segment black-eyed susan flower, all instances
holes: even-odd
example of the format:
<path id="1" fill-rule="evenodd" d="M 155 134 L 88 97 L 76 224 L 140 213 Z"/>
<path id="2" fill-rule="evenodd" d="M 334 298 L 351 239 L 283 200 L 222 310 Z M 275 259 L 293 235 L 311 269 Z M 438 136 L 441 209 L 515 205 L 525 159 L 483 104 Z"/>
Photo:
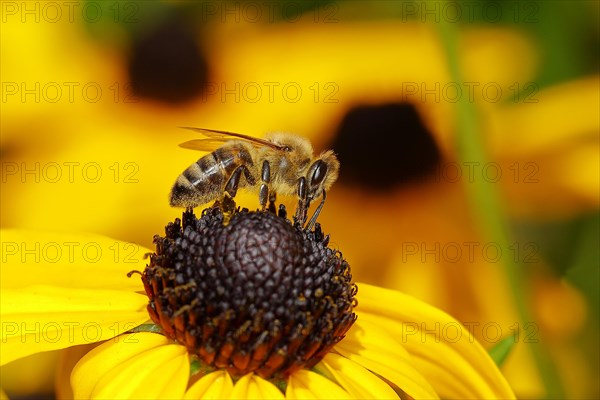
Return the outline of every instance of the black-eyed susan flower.
<path id="1" fill-rule="evenodd" d="M 349 266 L 340 253 L 328 247 L 328 238 L 318 226 L 310 233 L 287 220 L 283 207 L 277 215 L 266 212 L 239 212 L 226 221 L 218 208 L 209 208 L 198 219 L 191 211 L 166 227 L 165 237 L 155 237 L 156 251 L 144 262 L 145 249 L 102 237 L 3 231 L 2 306 L 2 365 L 32 353 L 103 341 L 76 364 L 70 379 L 75 398 L 310 398 L 408 398 L 512 398 L 512 391 L 489 356 L 458 322 L 435 308 L 400 293 L 371 286 L 352 282 Z M 150 318 L 154 321 L 152 332 L 138 326 Z M 25 267 L 33 274 L 29 282 L 20 276 Z M 143 284 L 130 272 L 137 270 L 141 271 Z"/>

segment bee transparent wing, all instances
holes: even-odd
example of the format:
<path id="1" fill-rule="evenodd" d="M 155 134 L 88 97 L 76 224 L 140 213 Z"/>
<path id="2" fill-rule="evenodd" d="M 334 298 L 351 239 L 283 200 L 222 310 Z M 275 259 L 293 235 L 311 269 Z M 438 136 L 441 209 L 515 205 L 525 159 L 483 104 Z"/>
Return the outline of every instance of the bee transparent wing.
<path id="1" fill-rule="evenodd" d="M 180 147 L 188 149 L 201 151 L 208 152 L 212 152 L 222 146 L 226 141 L 210 139 L 193 139 L 195 140 L 190 140 L 179 144 L 179 148 Z"/>
<path id="2" fill-rule="evenodd" d="M 281 151 L 285 151 L 285 147 L 266 140 L 242 134 L 231 132 L 191 127 L 181 127 L 181 128 L 200 133 L 209 138 L 204 140 L 216 142 L 221 144 L 232 140 L 245 140 L 258 147 L 264 146 Z M 185 144 L 192 142 L 200 142 L 204 139 L 200 139 L 183 143 L 180 147 L 199 149 L 195 147 L 182 146 Z"/>

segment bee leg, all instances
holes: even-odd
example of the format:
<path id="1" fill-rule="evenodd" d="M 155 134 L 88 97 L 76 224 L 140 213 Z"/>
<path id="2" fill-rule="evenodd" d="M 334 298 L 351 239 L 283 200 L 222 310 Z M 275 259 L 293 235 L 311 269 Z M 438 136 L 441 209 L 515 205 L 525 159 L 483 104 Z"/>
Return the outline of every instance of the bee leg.
<path id="1" fill-rule="evenodd" d="M 277 214 L 280 218 L 287 219 L 287 211 L 284 205 L 282 204 L 280 204 L 279 209 L 277 213 Z"/>
<path id="2" fill-rule="evenodd" d="M 224 189 L 223 202 L 223 207 L 224 211 L 229 212 L 233 212 L 235 209 L 235 203 L 233 200 L 238 190 L 242 173 L 243 173 L 245 178 L 250 185 L 255 185 L 255 180 L 254 178 L 246 166 L 242 165 L 235 169 L 226 184 Z"/>
<path id="3" fill-rule="evenodd" d="M 302 227 L 306 221 L 308 208 L 310 204 L 310 199 L 308 198 L 308 194 L 306 182 L 306 177 L 301 177 L 298 182 L 298 187 L 297 192 L 299 200 L 298 205 L 295 216 L 295 222 L 299 224 Z"/>
<path id="4" fill-rule="evenodd" d="M 307 225 L 306 229 L 309 231 L 313 228 L 320 213 L 324 205 L 324 204 L 326 197 L 326 193 L 324 189 L 322 192 L 322 197 L 321 201 Z"/>
<path id="5" fill-rule="evenodd" d="M 277 213 L 276 206 L 276 193 L 274 192 L 270 192 L 269 195 L 269 211 L 275 214 Z"/>
<path id="6" fill-rule="evenodd" d="M 229 195 L 232 199 L 236 195 L 239 185 L 242 173 L 243 173 L 249 185 L 254 185 L 256 181 L 246 166 L 242 165 L 235 169 L 231 176 L 227 182 L 224 189 L 225 193 Z"/>
<path id="7" fill-rule="evenodd" d="M 254 186 L 256 183 L 256 181 L 254 177 L 251 173 L 249 169 L 244 165 L 237 167 L 242 170 L 245 178 L 248 183 L 250 186 Z"/>
<path id="8" fill-rule="evenodd" d="M 226 192 L 223 197 L 222 202 L 221 200 L 220 206 L 224 214 L 228 215 L 229 217 L 234 213 L 236 208 L 236 204 L 232 197 L 231 197 Z"/>
<path id="9" fill-rule="evenodd" d="M 269 197 L 270 170 L 270 166 L 269 162 L 265 160 L 262 165 L 261 178 L 262 182 L 259 189 L 259 201 L 262 211 L 264 211 L 266 207 L 267 200 Z"/>
<path id="10" fill-rule="evenodd" d="M 225 193 L 231 197 L 231 198 L 235 197 L 236 194 L 238 189 L 241 176 L 242 172 L 242 168 L 238 166 L 237 170 L 236 168 L 227 182 L 224 189 Z"/>
<path id="11" fill-rule="evenodd" d="M 235 210 L 235 203 L 233 200 L 237 192 L 239 185 L 242 172 L 242 167 L 238 167 L 234 171 L 225 185 L 222 203 L 222 207 L 225 213 L 233 213 Z"/>

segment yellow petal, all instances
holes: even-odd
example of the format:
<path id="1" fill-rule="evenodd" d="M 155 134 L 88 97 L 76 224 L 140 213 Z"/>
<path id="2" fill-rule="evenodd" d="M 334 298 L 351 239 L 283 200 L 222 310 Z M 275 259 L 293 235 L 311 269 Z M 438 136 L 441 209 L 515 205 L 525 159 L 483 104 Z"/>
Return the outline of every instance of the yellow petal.
<path id="1" fill-rule="evenodd" d="M 473 92 L 474 98 L 484 104 L 490 100 L 485 100 L 483 86 L 490 82 L 502 88 L 504 93 L 508 94 L 510 85 L 516 81 L 521 82 L 527 82 L 535 76 L 539 61 L 538 53 L 534 42 L 521 32 L 492 24 L 486 26 L 478 25 L 473 28 L 463 30 L 460 42 L 460 58 L 465 80 L 475 84 Z M 466 89 L 463 94 L 468 95 Z"/>
<path id="2" fill-rule="evenodd" d="M 180 346 L 170 345 L 156 348 L 141 354 L 116 367 L 100 379 L 92 394 L 93 398 L 161 398 L 170 399 L 183 397 L 189 376 L 189 361 L 186 350 Z M 143 373 L 138 372 L 143 369 Z"/>
<path id="3" fill-rule="evenodd" d="M 342 356 L 330 352 L 322 361 L 323 365 L 328 369 L 338 383 L 353 397 L 364 399 L 368 398 L 379 399 L 395 399 L 399 397 L 396 393 L 386 382 L 358 364 Z"/>
<path id="4" fill-rule="evenodd" d="M 53 351 L 40 353 L 25 357 L 0 367 L 0 386 L 11 398 L 28 398 L 39 397 L 45 394 L 53 393 L 54 387 L 55 366 L 59 358 L 60 351 Z"/>
<path id="5" fill-rule="evenodd" d="M 283 394 L 276 386 L 255 374 L 252 373 L 245 375 L 236 382 L 230 395 L 232 399 L 282 399 L 284 398 Z"/>
<path id="6" fill-rule="evenodd" d="M 498 168 L 506 172 L 502 185 L 507 201 L 507 205 L 512 215 L 524 219 L 568 219 L 586 212 L 595 212 L 600 206 L 600 171 L 597 167 L 600 163 L 600 156 L 598 139 L 575 141 L 569 145 L 557 146 L 554 151 L 541 155 L 531 154 L 520 159 L 507 159 L 500 162 Z"/>
<path id="7" fill-rule="evenodd" d="M 0 366 L 18 358 L 39 352 L 59 349 L 81 344 L 98 342 L 114 337 L 139 325 L 148 319 L 146 308 L 147 300 L 145 296 L 127 291 L 63 288 L 43 286 L 33 286 L 23 289 L 8 289 L 2 291 L 2 306 L 0 310 L 2 321 L 2 352 L 0 352 Z"/>
<path id="8" fill-rule="evenodd" d="M 138 275 L 128 278 L 127 273 L 132 270 L 143 271 L 146 265 L 144 255 L 151 251 L 138 245 L 124 242 L 98 235 L 38 232 L 37 231 L 9 230 L 1 230 L 2 265 L 0 271 L 0 286 L 2 290 L 9 288 L 21 288 L 32 285 L 40 284 L 65 287 L 117 289 L 133 291 L 144 290 Z"/>
<path id="9" fill-rule="evenodd" d="M 600 76 L 595 76 L 570 82 L 541 90 L 532 82 L 529 87 L 520 87 L 523 91 L 518 105 L 500 109 L 491 115 L 489 141 L 489 148 L 493 151 L 495 156 L 529 156 L 533 153 L 543 153 L 549 150 L 562 151 L 561 147 L 586 137 L 597 137 L 600 126 L 598 118 L 598 110 L 600 106 L 600 96 L 598 89 L 600 82 Z"/>
<path id="10" fill-rule="evenodd" d="M 300 370 L 291 374 L 288 380 L 285 398 L 288 399 L 348 399 L 352 398 L 348 392 L 343 389 L 337 384 L 321 375 L 311 371 L 305 370 Z"/>
<path id="11" fill-rule="evenodd" d="M 598 151 L 598 143 L 597 139 L 585 146 L 582 146 L 558 157 L 558 161 L 554 163 L 555 175 L 561 185 L 561 189 L 571 194 L 579 200 L 579 205 L 585 206 L 589 209 L 596 210 L 600 204 L 600 169 L 596 167 L 600 164 L 600 154 Z"/>
<path id="12" fill-rule="evenodd" d="M 415 363 L 408 353 L 392 336 L 387 333 L 387 327 L 375 324 L 363 318 L 363 313 L 359 313 L 358 320 L 348 332 L 345 338 L 335 346 L 335 350 L 347 358 L 392 382 L 413 398 L 438 398 L 436 392 L 417 368 Z M 361 303 L 359 299 L 359 308 Z"/>
<path id="13" fill-rule="evenodd" d="M 216 371 L 204 376 L 190 387 L 185 394 L 184 399 L 220 399 L 231 398 L 231 394 L 233 387 L 233 383 L 229 374 L 224 371 Z"/>
<path id="14" fill-rule="evenodd" d="M 110 341 L 103 344 L 84 356 L 74 368 L 71 379 L 75 398 L 182 398 L 185 391 L 189 377 L 189 358 L 185 347 L 172 343 L 162 335 L 147 333 L 121 335 L 117 341 Z"/>
<path id="15" fill-rule="evenodd" d="M 73 390 L 71 386 L 71 374 L 76 364 L 88 353 L 101 343 L 95 343 L 97 344 L 85 345 L 81 345 L 70 347 L 59 352 L 59 360 L 56 366 L 55 383 L 55 396 L 57 400 L 66 400 L 74 398 Z"/>
<path id="16" fill-rule="evenodd" d="M 76 398 L 89 398 L 93 390 L 97 383 L 97 377 L 107 374 L 114 366 L 124 362 L 138 354 L 157 347 L 169 344 L 168 339 L 161 335 L 146 333 L 139 333 L 132 335 L 124 335 L 102 344 L 85 355 L 76 365 L 71 376 L 71 382 Z"/>
<path id="17" fill-rule="evenodd" d="M 427 379 L 442 398 L 514 398 L 514 394 L 505 379 L 487 353 L 466 329 L 457 321 L 443 312 L 410 296 L 394 291 L 363 284 L 359 284 L 359 318 L 373 323 L 390 332 L 409 352 L 417 368 Z"/>

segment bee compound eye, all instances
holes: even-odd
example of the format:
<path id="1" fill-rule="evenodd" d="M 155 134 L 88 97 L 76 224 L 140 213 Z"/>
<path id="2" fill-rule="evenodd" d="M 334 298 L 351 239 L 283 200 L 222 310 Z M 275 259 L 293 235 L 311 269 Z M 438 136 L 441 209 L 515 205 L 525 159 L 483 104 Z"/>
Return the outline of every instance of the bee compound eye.
<path id="1" fill-rule="evenodd" d="M 310 186 L 312 187 L 320 185 L 324 179 L 327 173 L 328 169 L 327 164 L 321 160 L 316 161 L 311 168 L 310 181 Z"/>

